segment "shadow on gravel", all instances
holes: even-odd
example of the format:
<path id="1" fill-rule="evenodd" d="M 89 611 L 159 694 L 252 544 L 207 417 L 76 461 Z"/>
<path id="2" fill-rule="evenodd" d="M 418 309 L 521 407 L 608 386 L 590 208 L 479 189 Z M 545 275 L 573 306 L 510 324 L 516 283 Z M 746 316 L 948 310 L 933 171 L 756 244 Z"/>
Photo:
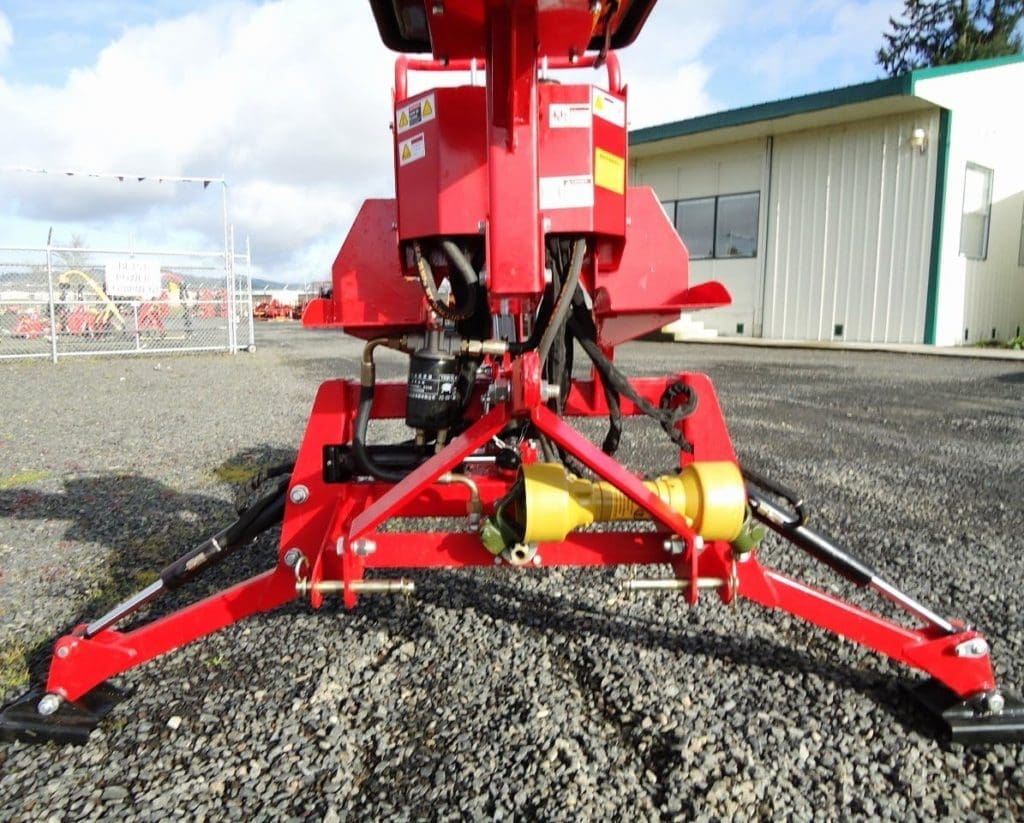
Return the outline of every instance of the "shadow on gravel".
<path id="1" fill-rule="evenodd" d="M 73 619 L 47 639 L 26 638 L 21 651 L 34 687 L 44 681 L 54 641 L 81 622 L 94 618 L 156 579 L 164 566 L 235 519 L 226 501 L 196 493 L 183 493 L 135 473 L 69 478 L 60 494 L 23 489 L 0 491 L 0 518 L 69 521 L 63 540 L 52 548 L 51 562 L 35 571 L 56 596 L 81 599 Z M 611 614 L 571 596 L 553 597 L 514 584 L 514 571 L 508 582 L 469 572 L 437 570 L 412 572 L 417 584 L 416 602 L 447 610 L 471 610 L 524 629 L 572 640 L 606 640 L 688 657 L 702 656 L 776 672 L 810 674 L 869 696 L 903 726 L 918 726 L 918 716 L 896 692 L 889 677 L 863 672 L 828 659 L 828 640 L 808 651 L 798 652 L 770 640 L 689 628 L 685 621 L 685 605 L 680 603 L 680 623 L 670 626 L 625 614 Z M 175 594 L 158 600 L 144 612 L 148 621 L 273 566 L 278 532 L 273 529 L 252 546 Z M 601 645 L 585 641 L 576 657 L 564 656 L 561 663 L 611 723 L 628 730 L 627 709 L 604 697 L 598 667 Z M 397 609 L 381 600 L 365 599 L 357 612 L 362 619 L 410 639 L 425 638 L 434 630 L 421 609 Z M 264 446 L 242 452 L 211 471 L 210 475 L 239 489 L 262 467 L 293 459 L 291 452 Z M 97 572 L 73 578 L 60 554 L 74 543 L 101 545 L 110 551 L 96 553 Z M 664 758 L 675 756 L 666 749 Z"/>
<path id="2" fill-rule="evenodd" d="M 821 635 L 807 623 L 807 630 L 816 634 L 809 647 L 799 651 L 768 639 L 708 631 L 686 623 L 686 605 L 680 598 L 678 623 L 669 626 L 650 618 L 612 613 L 568 595 L 552 597 L 514 585 L 515 571 L 510 572 L 509 582 L 464 572 L 433 570 L 412 573 L 417 587 L 413 602 L 447 610 L 468 610 L 537 633 L 576 643 L 575 656 L 559 654 L 563 666 L 611 725 L 643 739 L 650 739 L 650 731 L 639 726 L 640 715 L 611 697 L 599 669 L 605 640 L 695 660 L 680 662 L 681 681 L 686 677 L 686 667 L 699 666 L 699 657 L 790 675 L 811 675 L 865 695 L 903 727 L 932 739 L 936 731 L 902 687 L 904 682 L 882 673 L 863 671 L 834 660 L 842 650 L 842 642 L 835 636 Z M 363 618 L 411 640 L 434 639 L 431 621 L 410 615 L 410 610 L 397 611 L 380 600 L 363 600 L 358 610 Z M 666 748 L 664 755 L 668 763 L 675 763 L 676 753 Z M 661 761 L 648 764 L 660 775 Z M 740 607 L 767 612 L 754 604 Z M 651 760 L 660 760 L 655 749 Z"/>
<path id="3" fill-rule="evenodd" d="M 998 382 L 1014 385 L 1020 384 L 1024 384 L 1024 370 L 1021 371 L 1011 372 L 993 378 Z"/>
<path id="4" fill-rule="evenodd" d="M 75 617 L 49 638 L 26 637 L 16 640 L 13 648 L 0 648 L 0 658 L 7 669 L 2 680 L 12 687 L 16 681 L 10 670 L 29 670 L 31 686 L 44 682 L 54 641 L 80 623 L 97 618 L 119 602 L 157 579 L 163 567 L 233 521 L 237 513 L 223 500 L 197 493 L 183 493 L 138 474 L 112 474 L 76 477 L 66 480 L 62 492 L 49 493 L 28 489 L 0 490 L 0 518 L 69 522 L 62 539 L 49 549 L 48 562 L 34 567 L 35 582 L 48 597 L 81 601 L 74 608 Z M 191 602 L 273 565 L 276 544 L 267 552 L 272 531 L 218 569 L 214 569 L 179 592 L 159 600 L 147 609 L 147 619 L 170 612 L 185 602 Z M 243 508 L 254 491 L 249 484 L 261 468 L 295 459 L 293 452 L 262 445 L 241 452 L 209 471 L 210 477 L 234 487 L 236 508 Z M 78 550 L 74 544 L 98 545 L 104 548 L 96 551 L 94 569 L 75 573 L 63 553 Z"/>

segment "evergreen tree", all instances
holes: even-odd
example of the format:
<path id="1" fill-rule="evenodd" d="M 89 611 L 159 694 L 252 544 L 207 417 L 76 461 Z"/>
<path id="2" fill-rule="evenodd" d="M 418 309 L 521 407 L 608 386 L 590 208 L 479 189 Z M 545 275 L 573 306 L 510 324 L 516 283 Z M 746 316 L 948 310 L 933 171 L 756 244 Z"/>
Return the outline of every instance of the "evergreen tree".
<path id="1" fill-rule="evenodd" d="M 905 0 L 901 19 L 890 18 L 890 31 L 883 33 L 885 44 L 877 53 L 877 61 L 891 77 L 919 68 L 946 65 L 1022 53 L 1022 38 L 1018 27 L 1024 15 L 1024 0 Z"/>

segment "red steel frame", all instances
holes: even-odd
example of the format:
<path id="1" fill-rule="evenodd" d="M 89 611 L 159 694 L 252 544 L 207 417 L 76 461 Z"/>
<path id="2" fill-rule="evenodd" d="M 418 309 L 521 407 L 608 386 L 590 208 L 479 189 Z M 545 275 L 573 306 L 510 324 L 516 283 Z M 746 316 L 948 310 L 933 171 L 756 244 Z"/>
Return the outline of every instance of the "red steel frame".
<path id="1" fill-rule="evenodd" d="M 367 573 L 387 569 L 482 566 L 497 562 L 472 531 L 395 533 L 380 529 L 395 517 L 464 516 L 468 494 L 466 486 L 437 482 L 516 419 L 526 420 L 600 477 L 616 486 L 650 515 L 652 530 L 572 534 L 562 542 L 540 544 L 534 566 L 652 565 L 670 563 L 690 604 L 699 597 L 698 578 L 718 578 L 718 596 L 726 604 L 739 597 L 782 610 L 930 674 L 964 698 L 995 688 L 989 656 L 959 657 L 956 648 L 979 635 L 968 628 L 949 635 L 931 627 L 906 627 L 761 565 L 755 551 L 738 556 L 727 542 L 700 542 L 684 519 L 644 486 L 640 478 L 592 444 L 542 402 L 540 363 L 535 353 L 490 362 L 493 371 L 511 384 L 511 399 L 484 410 L 479 389 L 466 416 L 472 423 L 445 448 L 396 484 L 363 481 L 327 483 L 323 474 L 324 446 L 351 443 L 361 384 L 347 380 L 329 380 L 319 388 L 291 480 L 291 489 L 304 485 L 307 495 L 291 495 L 286 507 L 277 566 L 271 570 L 160 619 L 125 632 L 109 627 L 86 639 L 84 624 L 57 642 L 46 690 L 74 701 L 110 677 L 253 614 L 275 608 L 305 591 L 319 608 L 330 582 L 349 608 L 357 605 L 359 583 Z M 487 1 L 487 158 L 489 201 L 486 231 L 488 288 L 493 304 L 508 302 L 519 312 L 531 310 L 543 289 L 544 228 L 537 197 L 537 140 L 538 2 Z M 694 453 L 680 453 L 680 464 L 693 460 L 737 460 L 711 382 L 702 374 L 632 380 L 637 392 L 655 405 L 669 385 L 682 380 L 700 400 L 696 411 L 681 424 Z M 509 491 L 516 474 L 493 465 L 462 469 L 477 482 L 485 514 L 493 514 L 495 502 Z M 565 418 L 605 416 L 608 411 L 597 378 L 574 383 L 566 404 Z M 377 384 L 371 418 L 404 418 L 407 386 L 400 383 Z M 387 231 L 389 205 L 376 205 L 370 248 L 376 243 L 382 259 L 394 254 L 394 234 Z M 445 5 L 452 20 L 476 20 L 481 12 L 468 0 L 450 0 Z M 409 68 L 438 68 L 435 62 L 415 63 L 402 58 L 396 70 L 401 100 L 405 74 Z M 334 316 L 326 301 L 314 301 L 307 316 L 329 324 Z M 624 91 L 614 55 L 608 55 L 609 84 L 614 92 Z M 682 540 L 684 551 L 670 557 L 663 550 L 666 537 Z M 623 397 L 622 415 L 637 415 L 639 410 Z M 686 250 L 678 254 L 685 289 Z M 447 67 L 460 68 L 466 58 L 459 54 Z M 561 11 L 569 22 L 589 16 Z M 720 293 L 710 284 L 701 289 L 705 297 Z M 524 462 L 537 459 L 526 447 Z"/>
<path id="2" fill-rule="evenodd" d="M 322 470 L 323 448 L 351 435 L 359 386 L 356 381 L 332 380 L 320 387 L 291 482 L 306 487 L 310 494 L 304 503 L 288 503 L 276 568 L 158 620 L 127 632 L 108 629 L 86 640 L 83 625 L 57 643 L 46 690 L 75 701 L 104 680 L 255 613 L 270 610 L 296 597 L 297 571 L 284 560 L 289 549 L 300 549 L 313 591 L 313 606 L 323 603 L 315 585 L 322 581 L 342 581 L 344 603 L 352 608 L 359 597 L 352 584 L 375 570 L 493 565 L 495 561 L 473 532 L 381 532 L 376 528 L 394 517 L 460 516 L 466 513 L 467 491 L 462 487 L 434 482 L 502 430 L 514 414 L 504 405 L 493 408 L 446 448 L 399 484 L 357 482 L 338 484 L 325 483 Z M 995 688 L 989 655 L 973 658 L 957 657 L 955 647 L 981 635 L 969 629 L 949 636 L 931 629 L 906 627 L 761 565 L 754 551 L 737 561 L 728 542 L 712 542 L 700 548 L 685 522 L 645 488 L 638 477 L 594 446 L 540 403 L 518 411 L 602 478 L 615 484 L 648 511 L 660 528 L 649 532 L 607 532 L 574 534 L 562 542 L 539 545 L 537 566 L 654 565 L 669 562 L 662 543 L 669 533 L 685 538 L 686 551 L 672 561 L 676 576 L 684 581 L 713 576 L 726 581 L 718 593 L 723 603 L 739 597 L 788 612 L 934 676 L 963 697 Z M 687 460 L 736 459 L 710 380 L 699 373 L 632 381 L 640 395 L 656 401 L 669 384 L 681 379 L 701 398 L 696 413 L 684 422 L 684 432 L 694 444 L 694 455 L 679 455 Z M 603 416 L 599 389 L 592 381 L 575 384 L 566 409 L 569 417 Z M 380 384 L 373 413 L 374 418 L 401 418 L 404 414 L 405 384 Z M 491 468 L 474 474 L 487 513 L 512 484 L 508 473 Z M 372 538 L 377 550 L 363 558 L 351 549 L 360 538 Z M 688 600 L 695 603 L 700 590 L 694 585 L 685 590 Z M 623 414 L 637 414 L 637 408 L 624 401 Z"/>

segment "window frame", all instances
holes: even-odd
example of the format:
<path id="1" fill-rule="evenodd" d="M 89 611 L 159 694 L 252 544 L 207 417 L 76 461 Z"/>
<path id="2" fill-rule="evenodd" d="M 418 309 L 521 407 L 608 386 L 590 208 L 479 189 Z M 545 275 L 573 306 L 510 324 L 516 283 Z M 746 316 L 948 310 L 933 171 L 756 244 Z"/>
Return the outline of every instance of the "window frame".
<path id="1" fill-rule="evenodd" d="M 961 207 L 961 224 L 959 248 L 959 254 L 968 260 L 981 261 L 986 261 L 988 256 L 991 225 L 992 204 L 994 192 L 994 169 L 969 161 L 965 167 L 965 174 Z M 984 217 L 982 239 L 980 252 L 977 256 L 967 252 L 975 250 L 965 250 L 965 239 L 966 217 L 979 214 L 975 211 L 970 212 L 966 211 L 968 187 L 968 176 L 972 171 L 987 174 L 986 199 L 986 207 Z"/>
<path id="2" fill-rule="evenodd" d="M 672 205 L 671 221 L 680 237 L 686 242 L 678 225 L 679 204 L 712 201 L 711 255 L 695 255 L 687 245 L 691 260 L 750 260 L 759 257 L 760 233 L 760 202 L 762 193 L 759 189 L 751 190 L 715 194 L 661 201 L 663 206 Z M 747 197 L 756 196 L 756 211 L 754 223 L 755 232 L 753 254 L 720 254 L 718 246 L 719 223 L 720 217 L 720 200 Z"/>
<path id="3" fill-rule="evenodd" d="M 1020 233 L 1018 255 L 1018 267 L 1024 268 L 1024 203 L 1022 203 L 1021 218 Z"/>
<path id="4" fill-rule="evenodd" d="M 716 195 L 714 250 L 715 259 L 729 260 L 734 259 L 757 259 L 760 236 L 760 190 L 750 191 Z M 719 254 L 718 245 L 720 206 L 720 201 L 749 197 L 753 195 L 757 195 L 754 219 L 754 248 L 752 254 L 731 254 L 723 255 Z"/>
<path id="5" fill-rule="evenodd" d="M 715 195 L 680 199 L 675 201 L 674 219 L 673 224 L 676 231 L 686 244 L 678 224 L 679 213 L 681 204 L 711 203 L 710 254 L 695 255 L 688 244 L 687 249 L 690 260 L 710 260 L 715 259 L 715 246 L 718 211 L 718 199 Z"/>

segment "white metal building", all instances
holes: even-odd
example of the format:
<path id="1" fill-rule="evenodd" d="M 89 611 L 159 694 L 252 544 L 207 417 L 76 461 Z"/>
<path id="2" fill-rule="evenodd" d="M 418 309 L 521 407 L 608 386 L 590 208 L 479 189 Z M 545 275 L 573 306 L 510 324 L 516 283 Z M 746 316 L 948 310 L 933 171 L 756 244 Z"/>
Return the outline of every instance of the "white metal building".
<path id="1" fill-rule="evenodd" d="M 690 283 L 719 280 L 732 292 L 733 306 L 694 314 L 705 326 L 722 334 L 796 340 L 952 344 L 1018 336 L 1024 329 L 1024 70 L 1022 56 L 917 71 L 892 78 L 636 130 L 629 135 L 633 184 L 653 186 L 691 251 Z"/>

